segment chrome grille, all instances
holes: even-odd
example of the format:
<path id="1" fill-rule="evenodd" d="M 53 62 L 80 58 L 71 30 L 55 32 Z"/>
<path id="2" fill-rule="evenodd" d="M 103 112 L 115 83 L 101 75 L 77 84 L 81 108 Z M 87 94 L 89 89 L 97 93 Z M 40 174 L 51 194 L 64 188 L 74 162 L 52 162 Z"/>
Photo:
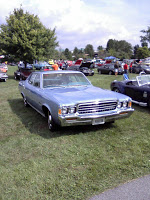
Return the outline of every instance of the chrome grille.
<path id="1" fill-rule="evenodd" d="M 83 103 L 78 105 L 77 110 L 79 114 L 83 114 L 90 113 L 88 114 L 93 113 L 91 114 L 96 113 L 107 111 L 114 110 L 115 110 L 117 105 L 117 101 L 108 101 L 102 102 L 98 101 L 100 102 L 91 102 Z"/>

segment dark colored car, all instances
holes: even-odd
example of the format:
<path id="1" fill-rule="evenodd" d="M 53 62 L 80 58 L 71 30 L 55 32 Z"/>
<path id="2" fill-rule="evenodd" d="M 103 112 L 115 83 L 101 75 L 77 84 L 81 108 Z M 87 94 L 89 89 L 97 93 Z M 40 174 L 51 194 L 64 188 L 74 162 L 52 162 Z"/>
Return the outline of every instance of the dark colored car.
<path id="1" fill-rule="evenodd" d="M 26 68 L 20 68 L 15 72 L 14 73 L 14 78 L 20 80 L 26 80 L 26 79 L 34 70 Z"/>
<path id="2" fill-rule="evenodd" d="M 137 78 L 132 80 L 116 81 L 116 80 L 111 83 L 111 90 L 114 91 L 124 94 L 132 98 L 133 102 L 138 104 L 141 105 L 147 105 L 150 109 L 150 75 L 140 75 L 136 77 Z"/>
<path id="3" fill-rule="evenodd" d="M 145 72 L 146 74 L 150 74 L 150 66 L 146 65 L 138 64 L 134 64 L 136 65 L 132 65 L 132 72 L 130 67 L 129 72 L 132 73 L 130 72 L 135 73 L 139 74 L 141 72 Z"/>
<path id="4" fill-rule="evenodd" d="M 98 66 L 97 70 L 99 74 L 105 74 L 114 75 L 115 73 L 115 69 L 114 64 L 105 64 L 101 66 Z M 123 74 L 123 70 L 121 66 L 119 66 L 118 71 L 118 75 L 122 75 Z"/>
<path id="5" fill-rule="evenodd" d="M 90 69 L 91 67 L 91 63 L 83 63 L 80 65 L 73 65 L 69 67 L 68 66 L 68 70 L 79 71 L 83 73 L 84 75 L 89 76 L 93 76 L 94 75 L 94 71 Z"/>

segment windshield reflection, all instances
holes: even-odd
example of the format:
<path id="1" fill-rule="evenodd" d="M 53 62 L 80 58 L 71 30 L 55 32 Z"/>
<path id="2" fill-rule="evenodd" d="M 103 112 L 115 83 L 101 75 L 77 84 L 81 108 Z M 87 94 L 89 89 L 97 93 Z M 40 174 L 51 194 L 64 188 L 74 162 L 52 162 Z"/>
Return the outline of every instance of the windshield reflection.
<path id="1" fill-rule="evenodd" d="M 54 87 L 68 87 L 83 86 L 87 86 L 92 84 L 84 77 L 85 76 L 79 73 L 60 73 L 54 74 L 56 73 L 52 74 L 54 73 L 50 74 L 43 74 L 43 88 Z"/>

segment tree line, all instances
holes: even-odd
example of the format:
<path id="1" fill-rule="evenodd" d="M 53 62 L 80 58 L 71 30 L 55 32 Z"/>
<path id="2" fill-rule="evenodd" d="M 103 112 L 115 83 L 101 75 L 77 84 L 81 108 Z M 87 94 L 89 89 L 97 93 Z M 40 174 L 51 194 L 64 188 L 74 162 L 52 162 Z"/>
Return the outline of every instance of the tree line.
<path id="1" fill-rule="evenodd" d="M 0 55 L 5 55 L 5 59 L 11 62 L 12 61 L 17 62 L 21 60 L 25 63 L 32 63 L 36 60 L 47 60 L 51 58 L 57 59 L 70 60 L 75 60 L 81 57 L 84 58 L 89 58 L 98 57 L 103 59 L 108 56 L 113 56 L 122 59 L 126 58 L 127 59 L 133 58 L 137 59 L 149 57 L 150 55 L 150 50 L 148 47 L 148 43 L 150 43 L 150 27 L 146 30 L 140 31 L 145 35 L 141 37 L 141 47 L 137 44 L 133 48 L 131 44 L 124 40 L 119 41 L 114 39 L 109 39 L 105 48 L 101 46 L 98 46 L 95 52 L 92 44 L 86 44 L 85 48 L 79 49 L 76 46 L 72 52 L 67 48 L 63 50 L 59 48 L 59 44 L 57 40 L 56 31 L 55 29 L 52 30 L 45 27 L 40 21 L 39 17 L 28 12 L 24 12 L 22 8 L 14 9 L 13 13 L 9 15 L 6 19 L 6 24 L 2 24 L 0 27 Z"/>

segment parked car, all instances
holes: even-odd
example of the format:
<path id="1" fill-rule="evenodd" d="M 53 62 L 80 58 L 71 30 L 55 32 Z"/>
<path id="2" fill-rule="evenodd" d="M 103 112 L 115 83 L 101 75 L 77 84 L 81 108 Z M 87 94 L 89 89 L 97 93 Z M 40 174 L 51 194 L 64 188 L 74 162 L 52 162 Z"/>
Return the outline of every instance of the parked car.
<path id="1" fill-rule="evenodd" d="M 29 68 L 30 69 L 26 68 L 20 68 L 15 72 L 14 73 L 14 77 L 16 81 L 17 79 L 20 80 L 26 80 L 26 78 L 35 70 L 33 70 Z"/>
<path id="2" fill-rule="evenodd" d="M 96 68 L 105 64 L 105 61 L 101 59 L 97 59 L 94 63 L 95 68 Z"/>
<path id="3" fill-rule="evenodd" d="M 6 64 L 4 63 L 0 63 L 0 69 L 2 69 L 3 69 L 3 72 L 7 72 L 8 70 L 8 68 Z M 2 71 L 2 70 L 1 70 L 1 71 Z"/>
<path id="4" fill-rule="evenodd" d="M 147 105 L 150 109 L 150 75 L 140 75 L 136 77 L 136 79 L 131 80 L 117 81 L 113 81 L 111 84 L 111 90 L 114 91 L 127 95 L 133 99 L 131 100 L 135 103 L 142 105 Z"/>
<path id="5" fill-rule="evenodd" d="M 23 63 L 19 63 L 18 66 L 18 68 L 25 68 L 25 64 Z M 31 69 L 33 69 L 33 66 L 31 64 L 27 63 L 26 68 Z"/>
<path id="6" fill-rule="evenodd" d="M 51 65 L 47 62 L 41 62 L 33 64 L 34 68 L 37 70 L 39 70 L 45 67 L 50 67 Z"/>
<path id="7" fill-rule="evenodd" d="M 145 72 L 146 74 L 150 74 L 150 66 L 148 65 L 137 64 L 133 64 L 132 67 L 132 73 L 136 73 L 139 74 L 141 72 Z M 129 70 L 130 74 L 131 72 L 131 67 Z"/>
<path id="8" fill-rule="evenodd" d="M 99 66 L 98 66 L 97 70 L 99 74 L 105 74 L 114 75 L 115 74 L 115 70 L 114 65 L 116 64 L 109 63 L 111 64 L 106 64 Z M 123 74 L 123 70 L 121 66 L 118 68 L 118 75 L 122 75 Z"/>
<path id="9" fill-rule="evenodd" d="M 111 123 L 118 119 L 129 117 L 133 112 L 134 110 L 131 106 L 131 98 L 122 94 L 103 89 L 93 86 L 83 73 L 65 70 L 60 70 L 56 71 L 50 71 L 46 72 L 40 71 L 33 72 L 25 81 L 19 81 L 19 90 L 23 98 L 25 107 L 29 105 L 41 114 L 42 116 L 47 117 L 48 121 L 48 126 L 51 131 L 60 126 L 87 125 L 94 125 L 103 124 L 107 122 Z"/>
<path id="10" fill-rule="evenodd" d="M 7 78 L 8 80 L 8 76 L 4 71 L 3 73 L 0 69 L 0 81 L 2 81 L 6 82 Z"/>
<path id="11" fill-rule="evenodd" d="M 94 72 L 91 68 L 90 70 L 91 64 L 92 63 L 83 63 L 80 65 L 75 64 L 77 65 L 73 65 L 69 67 L 68 66 L 68 70 L 79 71 L 83 73 L 84 75 L 89 76 L 93 76 L 94 74 Z"/>

